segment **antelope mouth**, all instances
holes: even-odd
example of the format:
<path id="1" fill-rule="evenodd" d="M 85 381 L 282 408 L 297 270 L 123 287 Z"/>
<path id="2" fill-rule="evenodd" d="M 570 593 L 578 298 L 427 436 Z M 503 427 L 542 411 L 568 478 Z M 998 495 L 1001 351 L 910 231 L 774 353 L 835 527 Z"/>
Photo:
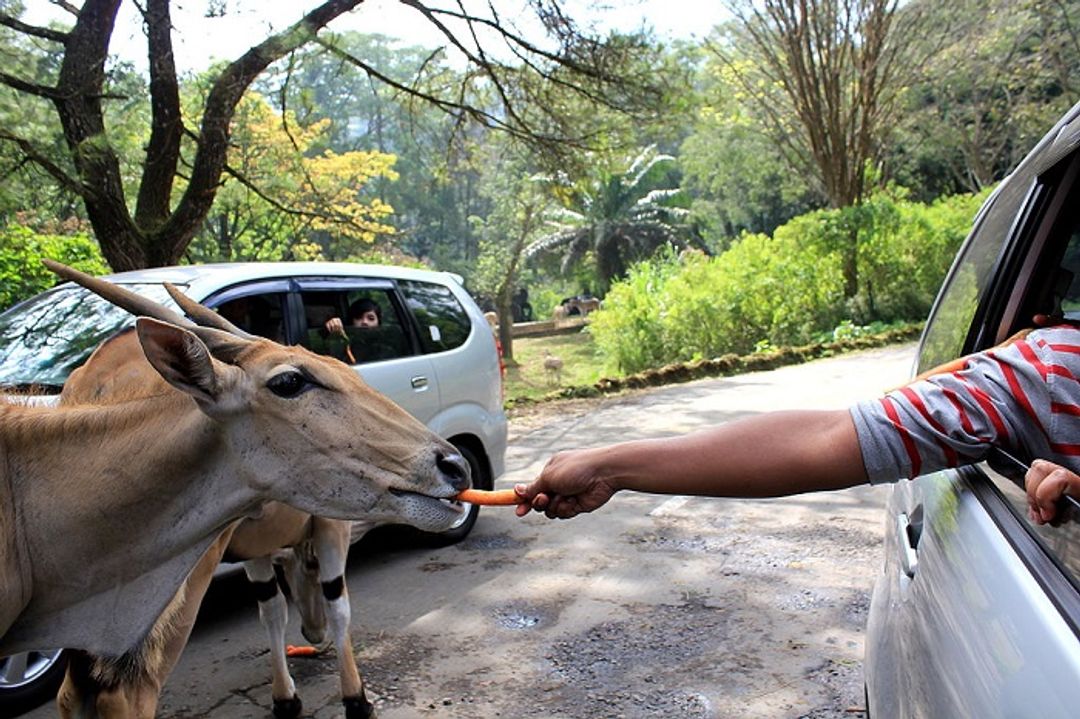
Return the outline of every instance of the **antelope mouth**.
<path id="1" fill-rule="evenodd" d="M 395 488 L 390 488 L 389 493 L 396 497 L 407 499 L 410 498 L 417 498 L 423 501 L 433 503 L 437 503 L 446 508 L 460 513 L 464 511 L 464 505 L 461 501 L 457 500 L 452 497 L 439 497 L 414 491 Z"/>

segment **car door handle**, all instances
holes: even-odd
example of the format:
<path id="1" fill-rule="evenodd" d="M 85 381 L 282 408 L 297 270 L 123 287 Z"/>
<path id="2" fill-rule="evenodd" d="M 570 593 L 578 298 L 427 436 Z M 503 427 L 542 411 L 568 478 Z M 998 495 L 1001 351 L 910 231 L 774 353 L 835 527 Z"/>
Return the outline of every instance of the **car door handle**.
<path id="1" fill-rule="evenodd" d="M 422 390 L 428 388 L 428 378 L 425 376 L 413 376 L 410 381 L 412 387 L 416 390 Z"/>
<path id="2" fill-rule="evenodd" d="M 897 517 L 897 539 L 899 547 L 901 569 L 909 578 L 913 578 L 918 564 L 917 546 L 921 533 L 921 526 L 912 522 L 908 514 L 900 513 Z"/>

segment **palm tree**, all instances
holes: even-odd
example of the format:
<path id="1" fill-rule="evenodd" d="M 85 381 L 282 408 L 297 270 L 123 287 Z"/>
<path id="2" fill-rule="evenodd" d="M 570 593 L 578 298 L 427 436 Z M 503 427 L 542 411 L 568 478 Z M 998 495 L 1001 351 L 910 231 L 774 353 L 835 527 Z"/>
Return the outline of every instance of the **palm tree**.
<path id="1" fill-rule="evenodd" d="M 547 254 L 562 253 L 561 269 L 564 274 L 592 252 L 601 289 L 606 289 L 612 280 L 624 275 L 629 265 L 650 255 L 659 247 L 670 244 L 684 249 L 691 234 L 685 221 L 689 211 L 675 204 L 682 193 L 681 188 L 663 188 L 669 181 L 669 171 L 676 160 L 671 156 L 657 153 L 654 146 L 649 146 L 631 160 L 625 170 L 600 169 L 592 176 L 575 183 L 553 181 L 555 194 L 561 199 L 563 207 L 551 217 L 556 229 L 531 244 L 525 251 L 526 260 Z"/>

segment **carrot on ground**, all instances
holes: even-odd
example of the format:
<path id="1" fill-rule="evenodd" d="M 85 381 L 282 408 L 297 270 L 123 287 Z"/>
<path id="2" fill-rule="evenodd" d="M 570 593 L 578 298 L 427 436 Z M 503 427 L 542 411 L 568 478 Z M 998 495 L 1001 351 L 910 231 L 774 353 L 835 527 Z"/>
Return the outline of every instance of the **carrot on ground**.
<path id="1" fill-rule="evenodd" d="M 496 506 L 506 506 L 520 504 L 524 501 L 513 489 L 497 490 L 490 490 L 469 489 L 461 492 L 454 499 L 479 505 Z"/>
<path id="2" fill-rule="evenodd" d="M 311 646 L 302 646 L 286 645 L 286 657 L 305 657 L 316 656 L 319 654 L 319 650 L 315 647 Z"/>

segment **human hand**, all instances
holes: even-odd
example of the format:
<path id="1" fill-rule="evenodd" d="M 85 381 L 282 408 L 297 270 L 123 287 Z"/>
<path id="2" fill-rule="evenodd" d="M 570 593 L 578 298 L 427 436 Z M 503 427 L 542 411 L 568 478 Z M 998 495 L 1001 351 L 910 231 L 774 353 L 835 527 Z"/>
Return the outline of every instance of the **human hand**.
<path id="1" fill-rule="evenodd" d="M 332 335 L 345 335 L 344 325 L 341 319 L 337 317 L 333 317 L 326 322 L 324 326 L 327 332 Z"/>
<path id="2" fill-rule="evenodd" d="M 1080 497 L 1080 476 L 1062 466 L 1046 460 L 1038 459 L 1033 461 L 1025 477 L 1025 486 L 1028 497 L 1030 519 L 1037 524 L 1044 524 L 1053 521 L 1057 513 L 1057 504 L 1065 494 Z"/>
<path id="3" fill-rule="evenodd" d="M 578 450 L 558 453 L 550 459 L 534 482 L 515 486 L 515 490 L 525 501 L 515 509 L 517 516 L 525 516 L 530 510 L 544 513 L 547 517 L 565 519 L 597 509 L 607 502 L 618 489 L 610 481 L 602 477 L 597 459 L 597 450 Z"/>

